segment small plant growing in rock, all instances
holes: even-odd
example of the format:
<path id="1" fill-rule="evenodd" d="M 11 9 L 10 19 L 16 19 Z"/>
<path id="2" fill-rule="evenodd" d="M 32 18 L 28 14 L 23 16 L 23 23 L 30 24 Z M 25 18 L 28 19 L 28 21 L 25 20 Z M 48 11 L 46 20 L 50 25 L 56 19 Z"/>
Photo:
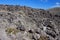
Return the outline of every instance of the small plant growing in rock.
<path id="1" fill-rule="evenodd" d="M 12 34 L 10 33 L 15 34 L 19 32 L 20 31 L 14 28 L 7 28 L 6 31 L 8 34 Z"/>

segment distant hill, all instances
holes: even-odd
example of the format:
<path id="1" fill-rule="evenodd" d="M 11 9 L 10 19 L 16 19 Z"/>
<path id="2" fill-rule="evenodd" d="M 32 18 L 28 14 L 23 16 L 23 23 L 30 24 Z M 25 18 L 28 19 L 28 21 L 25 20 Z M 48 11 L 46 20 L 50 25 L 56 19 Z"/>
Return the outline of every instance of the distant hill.
<path id="1" fill-rule="evenodd" d="M 49 13 L 52 13 L 60 15 L 60 7 L 53 7 L 55 8 L 51 8 L 47 10 L 51 12 Z"/>

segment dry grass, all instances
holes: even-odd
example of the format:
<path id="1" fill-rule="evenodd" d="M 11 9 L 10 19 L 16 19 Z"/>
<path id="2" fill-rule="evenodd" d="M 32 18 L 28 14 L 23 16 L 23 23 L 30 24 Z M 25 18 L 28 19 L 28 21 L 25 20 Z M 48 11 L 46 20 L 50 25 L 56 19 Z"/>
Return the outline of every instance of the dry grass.
<path id="1" fill-rule="evenodd" d="M 44 36 L 40 36 L 39 40 L 48 40 L 48 38 Z"/>
<path id="2" fill-rule="evenodd" d="M 15 34 L 19 32 L 20 31 L 14 28 L 7 28 L 6 31 L 8 34 L 12 34 L 10 33 Z"/>

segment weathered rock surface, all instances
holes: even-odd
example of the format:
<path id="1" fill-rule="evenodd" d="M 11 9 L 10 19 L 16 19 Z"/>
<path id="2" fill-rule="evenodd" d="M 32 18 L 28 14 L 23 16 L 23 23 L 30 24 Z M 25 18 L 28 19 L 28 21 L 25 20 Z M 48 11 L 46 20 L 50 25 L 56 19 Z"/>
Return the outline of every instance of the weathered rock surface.
<path id="1" fill-rule="evenodd" d="M 22 7 L 18 6 L 6 5 L 0 5 L 0 40 L 60 40 L 60 15 L 54 14 L 48 11 L 41 9 L 35 9 L 28 7 L 27 7 L 23 6 L 25 7 L 21 6 Z M 59 11 L 60 11 L 60 10 L 59 9 Z"/>

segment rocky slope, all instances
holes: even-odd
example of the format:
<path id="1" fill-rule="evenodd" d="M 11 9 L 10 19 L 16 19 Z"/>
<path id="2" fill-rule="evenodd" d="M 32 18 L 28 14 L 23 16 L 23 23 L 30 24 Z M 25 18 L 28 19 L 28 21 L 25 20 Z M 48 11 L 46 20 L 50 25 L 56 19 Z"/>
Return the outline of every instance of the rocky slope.
<path id="1" fill-rule="evenodd" d="M 0 40 L 60 40 L 60 15 L 54 14 L 52 13 L 48 10 L 49 11 L 41 9 L 36 9 L 24 6 L 20 6 L 16 5 L 17 6 L 9 5 L 0 5 Z M 59 11 L 60 11 L 60 10 L 59 9 Z"/>

